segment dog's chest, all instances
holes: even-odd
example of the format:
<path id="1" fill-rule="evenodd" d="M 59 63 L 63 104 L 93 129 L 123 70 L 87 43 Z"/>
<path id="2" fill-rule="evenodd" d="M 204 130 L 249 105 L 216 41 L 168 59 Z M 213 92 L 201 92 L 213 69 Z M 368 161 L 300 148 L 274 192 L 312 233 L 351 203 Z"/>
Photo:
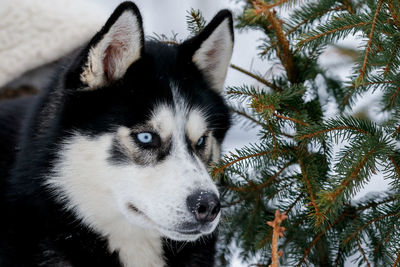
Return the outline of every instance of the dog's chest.
<path id="1" fill-rule="evenodd" d="M 161 237 L 155 233 L 142 228 L 134 228 L 130 227 L 130 229 L 119 229 L 108 236 L 109 248 L 111 252 L 117 251 L 123 267 L 158 267 L 166 265 L 163 259 L 163 251 Z"/>

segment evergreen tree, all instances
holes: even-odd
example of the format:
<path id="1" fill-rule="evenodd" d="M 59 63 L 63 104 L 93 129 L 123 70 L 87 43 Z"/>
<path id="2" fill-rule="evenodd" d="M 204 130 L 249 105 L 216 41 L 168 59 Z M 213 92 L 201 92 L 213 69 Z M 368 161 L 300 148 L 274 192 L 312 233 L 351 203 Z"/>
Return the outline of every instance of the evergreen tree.
<path id="1" fill-rule="evenodd" d="M 247 84 L 237 87 L 227 87 L 227 93 L 230 98 L 243 105 L 233 107 L 234 113 L 258 126 L 260 130 L 260 141 L 229 153 L 211 171 L 221 185 L 225 219 L 221 226 L 220 265 L 227 265 L 231 257 L 230 250 L 232 243 L 240 249 L 242 259 L 249 260 L 256 256 L 257 262 L 252 266 L 268 266 L 271 262 L 271 247 L 274 230 L 273 224 L 275 209 L 286 213 L 288 219 L 279 221 L 286 230 L 279 242 L 279 248 L 283 253 L 279 260 L 281 264 L 292 266 L 343 266 L 346 259 L 354 256 L 360 266 L 400 266 L 400 55 L 400 2 L 396 0 L 331 0 L 309 1 L 280 0 L 268 1 L 246 1 L 243 12 L 235 21 L 238 28 L 261 31 L 265 37 L 260 47 L 259 56 L 268 60 L 278 60 L 284 71 L 280 74 L 268 79 L 232 64 L 233 68 L 253 78 L 263 85 L 257 87 Z M 361 46 L 356 55 L 353 72 L 346 84 L 331 75 L 317 61 L 326 48 L 347 36 L 356 34 L 361 37 Z M 377 123 L 366 117 L 348 115 L 344 110 L 354 106 L 361 95 L 372 90 L 380 90 L 384 93 L 380 100 L 382 112 L 389 114 L 385 121 Z M 370 181 L 371 175 L 381 173 L 391 184 L 387 191 L 353 202 L 354 195 Z M 327 119 L 324 115 L 328 101 L 318 95 L 319 86 L 325 86 L 330 94 L 329 100 L 337 103 L 339 111 L 336 117 Z M 204 23 L 200 13 L 192 10 L 188 19 L 191 31 L 196 32 Z M 290 15 L 280 16 L 282 10 Z"/>

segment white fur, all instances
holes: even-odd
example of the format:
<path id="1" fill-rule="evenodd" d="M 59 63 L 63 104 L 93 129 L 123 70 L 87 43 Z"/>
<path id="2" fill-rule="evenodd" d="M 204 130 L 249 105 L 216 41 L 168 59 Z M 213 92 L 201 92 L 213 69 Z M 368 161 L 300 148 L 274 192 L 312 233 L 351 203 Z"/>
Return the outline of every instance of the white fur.
<path id="1" fill-rule="evenodd" d="M 177 232 L 183 222 L 194 222 L 194 215 L 188 210 L 186 200 L 189 195 L 200 190 L 218 194 L 217 188 L 210 178 L 205 165 L 197 156 L 193 158 L 188 152 L 185 137 L 188 132 L 195 138 L 202 136 L 206 126 L 198 110 L 189 110 L 182 101 L 176 101 L 174 110 L 170 105 L 160 105 L 152 112 L 152 117 L 147 124 L 154 128 L 162 138 L 169 138 L 173 143 L 171 152 L 166 159 L 153 166 L 136 165 L 133 161 L 129 164 L 121 165 L 112 165 L 108 159 L 113 142 L 116 137 L 130 151 L 135 151 L 135 143 L 129 139 L 131 129 L 122 126 L 114 133 L 104 134 L 95 138 L 76 133 L 74 137 L 67 139 L 59 153 L 59 159 L 56 163 L 53 172 L 48 178 L 47 185 L 61 201 L 65 203 L 67 209 L 72 210 L 82 222 L 104 236 L 108 238 L 110 251 L 119 251 L 120 258 L 126 267 L 139 267 L 163 266 L 161 237 L 165 236 L 172 239 L 189 241 L 199 238 L 200 234 L 184 234 Z M 198 228 L 203 234 L 210 234 L 219 222 L 220 214 L 208 227 Z M 129 208 L 129 204 L 133 205 L 141 212 L 136 212 Z M 198 139 L 191 139 L 194 144 Z M 202 133 L 195 134 L 196 130 Z M 211 137 L 209 142 L 214 142 Z"/>
<path id="2" fill-rule="evenodd" d="M 230 60 L 232 55 L 233 49 L 232 35 L 231 34 L 228 19 L 225 19 L 203 43 L 193 56 L 193 61 L 197 66 L 201 70 L 206 74 L 206 76 L 210 81 L 214 89 L 215 89 L 219 92 L 222 92 L 225 79 Z"/>
<path id="3" fill-rule="evenodd" d="M 87 64 L 81 76 L 81 81 L 89 86 L 89 89 L 95 89 L 105 85 L 109 81 L 106 79 L 116 80 L 122 77 L 125 73 L 128 67 L 140 57 L 142 32 L 137 17 L 129 10 L 121 14 L 121 15 L 111 27 L 101 40 L 95 46 L 90 49 Z M 108 73 L 105 73 L 105 64 L 108 71 Z M 109 54 L 106 53 L 109 48 Z"/>

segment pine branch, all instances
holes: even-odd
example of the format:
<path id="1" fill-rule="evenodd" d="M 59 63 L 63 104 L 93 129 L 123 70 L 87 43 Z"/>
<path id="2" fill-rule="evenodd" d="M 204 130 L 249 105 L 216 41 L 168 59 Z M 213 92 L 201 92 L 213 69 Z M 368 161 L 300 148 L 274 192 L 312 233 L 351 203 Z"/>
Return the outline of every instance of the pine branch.
<path id="1" fill-rule="evenodd" d="M 320 231 L 313 239 L 310 244 L 304 251 L 303 255 L 298 264 L 297 267 L 299 267 L 304 263 L 312 249 L 323 236 L 332 228 L 341 222 L 349 215 L 347 212 L 343 212 L 334 222 L 326 226 L 324 230 Z"/>
<path id="2" fill-rule="evenodd" d="M 363 225 L 359 228 L 353 233 L 344 240 L 343 243 L 345 244 L 347 243 L 352 239 L 360 232 L 370 225 L 376 222 L 386 218 L 394 216 L 399 217 L 400 215 L 399 213 L 389 213 L 391 214 L 386 214 L 372 219 L 365 224 Z"/>
<path id="3" fill-rule="evenodd" d="M 363 62 L 362 67 L 360 71 L 360 75 L 358 79 L 360 84 L 363 79 L 365 72 L 367 64 L 368 57 L 371 49 L 372 37 L 373 37 L 376 23 L 379 12 L 384 1 L 385 0 L 380 0 L 378 3 L 374 17 L 371 23 L 371 28 L 369 36 L 368 44 L 367 45 Z"/>
<path id="4" fill-rule="evenodd" d="M 253 118 L 253 117 L 246 113 L 235 109 L 231 109 L 232 111 L 233 112 L 249 120 L 253 123 L 258 125 L 262 127 L 264 127 L 264 124 L 261 123 L 257 120 Z"/>
<path id="5" fill-rule="evenodd" d="M 243 73 L 253 78 L 259 82 L 267 86 L 273 90 L 278 91 L 282 91 L 282 89 L 269 82 L 261 77 L 250 72 L 236 65 L 232 64 L 231 63 L 230 67 Z"/>
<path id="6" fill-rule="evenodd" d="M 249 180 L 250 187 L 228 187 L 228 189 L 235 191 L 241 192 L 245 192 L 250 190 L 251 187 L 254 190 L 260 191 L 264 188 L 268 186 L 276 180 L 282 173 L 282 172 L 290 166 L 290 164 L 286 164 L 286 165 L 273 175 L 266 181 L 264 183 L 258 184 L 259 185 L 253 183 L 250 181 Z"/>
<path id="7" fill-rule="evenodd" d="M 335 200 L 338 196 L 340 194 L 349 186 L 350 182 L 351 182 L 358 177 L 358 175 L 361 170 L 365 165 L 370 156 L 374 153 L 376 149 L 372 148 L 362 159 L 358 165 L 355 168 L 350 175 L 343 180 L 337 189 L 332 192 L 326 193 L 326 197 L 331 201 Z"/>
<path id="8" fill-rule="evenodd" d="M 363 257 L 364 260 L 368 267 L 371 267 L 371 264 L 370 264 L 365 252 L 360 243 L 358 238 L 356 236 L 355 240 L 356 238 L 357 245 L 360 252 Z"/>
<path id="9" fill-rule="evenodd" d="M 356 27 L 368 25 L 370 23 L 368 22 L 361 22 L 353 24 L 352 24 L 337 28 L 324 32 L 321 33 L 317 35 L 314 35 L 300 41 L 297 45 L 299 47 L 303 46 L 307 43 L 325 36 L 330 35 L 337 32 L 356 28 Z"/>
<path id="10" fill-rule="evenodd" d="M 301 27 L 302 26 L 317 18 L 322 16 L 330 12 L 335 11 L 339 11 L 344 10 L 347 8 L 344 6 L 340 6 L 333 8 L 329 8 L 316 13 L 311 17 L 306 19 L 305 19 L 287 31 L 285 35 L 287 36 L 291 34 Z"/>
<path id="11" fill-rule="evenodd" d="M 321 230 L 313 239 L 310 244 L 304 251 L 303 257 L 302 257 L 297 266 L 300 267 L 304 262 L 311 251 L 312 249 L 317 243 L 327 232 L 335 227 L 335 226 L 339 224 L 350 215 L 349 214 L 346 209 L 341 215 L 337 217 L 335 221 L 327 225 L 324 230 Z M 397 200 L 397 198 L 395 197 L 391 197 L 387 199 L 377 203 L 372 203 L 368 205 L 362 206 L 356 209 L 356 213 L 361 211 L 372 207 L 376 207 L 378 205 L 384 204 L 389 202 Z"/>
<path id="12" fill-rule="evenodd" d="M 229 162 L 224 162 L 222 166 L 213 170 L 212 172 L 213 176 L 223 173 L 224 170 L 234 164 L 240 161 L 256 157 L 258 157 L 273 153 L 273 151 L 264 151 L 258 153 L 246 155 L 247 156 L 238 157 L 233 160 Z"/>
<path id="13" fill-rule="evenodd" d="M 393 265 L 393 267 L 397 267 L 400 261 L 400 249 L 399 251 Z"/>
<path id="14" fill-rule="evenodd" d="M 288 214 L 289 214 L 289 213 L 298 202 L 304 197 L 304 193 L 300 193 L 299 195 L 291 205 L 290 203 L 290 206 L 286 209 L 285 213 Z"/>
<path id="15" fill-rule="evenodd" d="M 390 14 L 391 15 L 393 20 L 392 20 L 394 24 L 397 28 L 399 31 L 400 29 L 400 22 L 399 24 L 400 19 L 399 15 L 395 10 L 393 5 L 393 1 L 391 0 L 389 1 L 388 2 L 388 3 Z"/>
<path id="16" fill-rule="evenodd" d="M 395 226 L 391 227 L 390 231 L 388 231 L 387 235 L 385 237 L 382 241 L 378 243 L 378 245 L 374 248 L 373 253 L 377 253 L 379 249 L 383 244 L 383 243 L 387 243 L 389 240 L 390 235 L 392 232 L 394 227 Z"/>
<path id="17" fill-rule="evenodd" d="M 265 7 L 267 9 L 271 9 L 275 7 L 280 6 L 285 3 L 289 2 L 291 0 L 280 0 L 278 1 L 274 1 L 274 3 L 270 4 L 266 4 Z"/>
<path id="18" fill-rule="evenodd" d="M 356 208 L 357 213 L 358 212 L 363 211 L 370 208 L 375 208 L 380 205 L 395 201 L 397 200 L 397 197 L 395 196 L 393 196 L 378 202 L 373 202 L 367 205 L 363 205 Z"/>
<path id="19" fill-rule="evenodd" d="M 393 156 L 391 155 L 388 156 L 394 167 L 400 181 L 400 169 L 395 160 Z M 400 125 L 399 128 L 400 130 Z"/>
<path id="20" fill-rule="evenodd" d="M 280 60 L 286 71 L 288 78 L 291 83 L 296 83 L 297 77 L 296 79 L 297 74 L 294 65 L 293 56 L 290 50 L 289 43 L 283 31 L 281 23 L 276 17 L 276 12 L 271 12 L 268 5 L 263 2 L 262 3 L 258 1 L 254 1 L 253 4 L 256 14 L 264 14 L 264 15 L 271 25 L 271 27 L 275 33 L 278 41 L 279 47 L 277 45 L 276 51 Z M 279 46 L 283 50 L 280 52 Z"/>
<path id="21" fill-rule="evenodd" d="M 398 195 L 400 176 L 398 142 L 400 131 L 399 118 L 400 96 L 400 55 L 399 1 L 389 0 L 368 1 L 328 0 L 300 3 L 290 9 L 292 13 L 281 17 L 270 5 L 282 5 L 284 1 L 248 1 L 242 16 L 238 18 L 240 27 L 260 30 L 265 36 L 261 49 L 261 56 L 265 55 L 274 60 L 278 59 L 283 67 L 283 73 L 269 80 L 256 73 L 232 65 L 237 70 L 265 85 L 268 89 L 245 86 L 229 87 L 229 97 L 247 106 L 237 114 L 261 126 L 259 148 L 246 147 L 227 157 L 213 169 L 218 174 L 224 171 L 225 195 L 227 203 L 238 203 L 230 208 L 232 230 L 227 233 L 231 241 L 236 242 L 242 250 L 243 258 L 256 255 L 262 255 L 258 266 L 269 266 L 269 253 L 264 250 L 273 237 L 273 230 L 264 227 L 264 222 L 271 220 L 271 202 L 277 209 L 285 211 L 290 215 L 284 242 L 280 243 L 286 253 L 281 258 L 296 265 L 329 266 L 341 266 L 348 257 L 357 255 L 359 263 L 368 266 L 375 264 L 392 265 L 398 248 L 393 246 L 400 237 L 396 223 L 400 217 Z M 328 45 L 346 37 L 351 34 L 357 34 L 363 37 L 361 53 L 354 52 L 352 58 L 356 63 L 348 86 L 328 73 L 318 60 Z M 375 123 L 367 118 L 363 119 L 350 115 L 342 115 L 333 119 L 326 119 L 325 112 L 327 103 L 319 93 L 320 83 L 325 83 L 330 99 L 337 102 L 342 113 L 346 106 L 351 108 L 367 90 L 382 90 L 382 109 L 392 117 L 381 123 Z M 391 183 L 391 192 L 365 200 L 352 201 L 354 194 L 366 184 L 378 169 Z"/>
<path id="22" fill-rule="evenodd" d="M 342 2 L 346 7 L 347 11 L 351 14 L 355 13 L 354 12 L 354 11 L 351 5 L 351 0 L 343 0 Z"/>
<path id="23" fill-rule="evenodd" d="M 307 175 L 304 165 L 303 161 L 300 159 L 299 158 L 299 163 L 303 179 L 303 181 L 304 181 L 308 191 L 308 196 L 309 196 L 311 200 L 311 204 L 313 207 L 315 211 L 315 214 L 317 218 L 316 222 L 316 226 L 318 227 L 322 224 L 325 219 L 321 212 L 315 199 L 314 191 L 308 178 Z"/>
<path id="24" fill-rule="evenodd" d="M 347 126 L 337 126 L 339 127 L 334 127 L 323 130 L 317 131 L 313 133 L 307 134 L 297 137 L 299 140 L 316 137 L 316 136 L 329 132 L 334 131 L 347 130 L 345 129 L 352 130 L 353 130 L 363 134 L 369 134 L 369 133 L 361 129 L 355 127 Z"/>
<path id="25" fill-rule="evenodd" d="M 294 122 L 297 124 L 299 124 L 303 126 L 309 126 L 309 124 L 300 120 L 293 118 L 281 115 L 275 112 L 276 113 L 273 113 L 274 116 L 280 119 L 287 120 Z"/>
<path id="26" fill-rule="evenodd" d="M 188 14 L 186 17 L 188 30 L 190 31 L 192 35 L 196 35 L 202 31 L 205 26 L 206 22 L 203 16 L 202 15 L 200 10 L 196 10 L 192 8 L 191 10 L 186 13 Z"/>
<path id="27" fill-rule="evenodd" d="M 390 70 L 390 68 L 395 58 L 398 51 L 397 51 L 399 47 L 400 41 L 396 42 L 392 52 L 388 61 L 385 68 L 384 69 L 384 73 L 382 74 L 386 75 Z"/>
<path id="28" fill-rule="evenodd" d="M 390 96 L 389 100 L 391 105 L 393 105 L 395 100 L 395 99 L 400 92 L 400 86 L 398 87 L 397 88 L 394 93 Z"/>

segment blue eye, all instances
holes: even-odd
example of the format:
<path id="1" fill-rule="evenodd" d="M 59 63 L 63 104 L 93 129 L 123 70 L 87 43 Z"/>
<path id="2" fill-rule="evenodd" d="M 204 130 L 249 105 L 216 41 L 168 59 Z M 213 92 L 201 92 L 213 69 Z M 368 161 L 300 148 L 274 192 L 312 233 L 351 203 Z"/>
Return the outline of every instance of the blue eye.
<path id="1" fill-rule="evenodd" d="M 148 149 L 152 149 L 159 148 L 161 145 L 161 139 L 159 135 L 155 133 L 149 132 L 143 132 L 139 133 L 133 133 L 134 140 L 135 140 L 138 145 L 144 148 Z"/>
<path id="2" fill-rule="evenodd" d="M 199 138 L 196 145 L 197 147 L 201 147 L 205 145 L 206 137 L 207 136 L 203 136 Z"/>
<path id="3" fill-rule="evenodd" d="M 153 140 L 153 134 L 148 132 L 143 132 L 145 133 L 138 133 L 136 136 L 138 141 L 144 144 L 148 144 L 152 142 Z"/>

